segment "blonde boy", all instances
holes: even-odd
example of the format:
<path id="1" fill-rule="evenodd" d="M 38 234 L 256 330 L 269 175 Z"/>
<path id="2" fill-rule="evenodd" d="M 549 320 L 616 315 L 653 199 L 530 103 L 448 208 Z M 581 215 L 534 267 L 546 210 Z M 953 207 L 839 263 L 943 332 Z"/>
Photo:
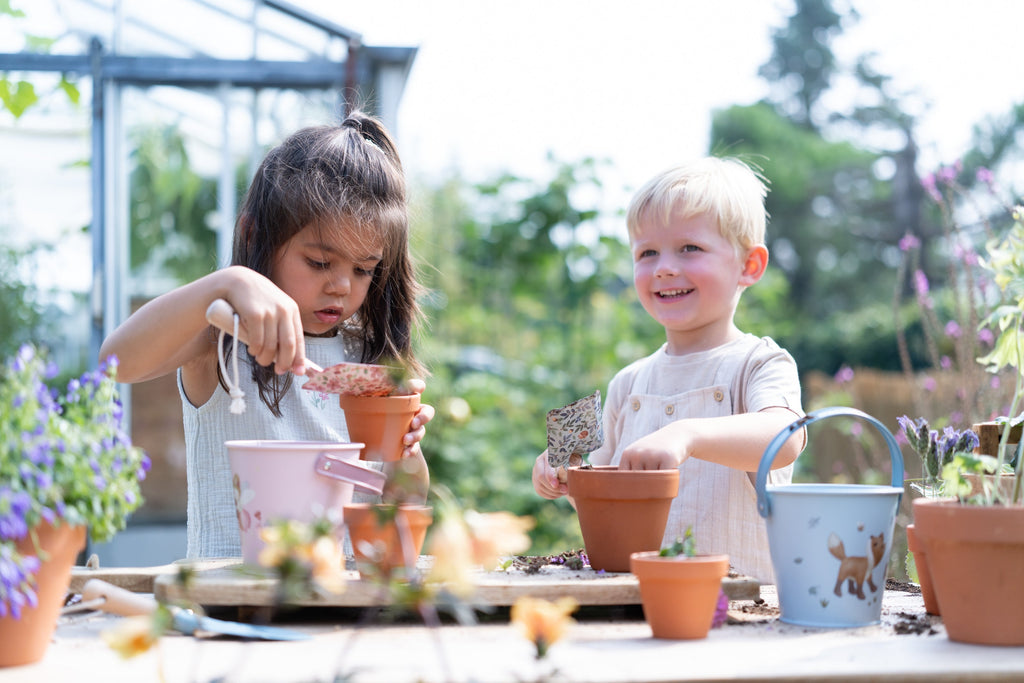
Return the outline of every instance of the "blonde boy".
<path id="1" fill-rule="evenodd" d="M 699 552 L 728 554 L 735 570 L 771 583 L 773 576 L 764 521 L 757 512 L 753 477 L 766 446 L 777 433 L 803 414 L 797 368 L 793 358 L 770 339 L 743 333 L 733 319 L 742 292 L 761 278 L 769 260 L 764 241 L 766 184 L 740 160 L 710 157 L 659 174 L 638 191 L 628 210 L 627 224 L 634 265 L 634 286 L 643 308 L 666 329 L 666 343 L 653 354 L 619 370 L 609 385 L 604 407 L 605 446 L 589 455 L 589 463 L 629 469 L 680 468 L 680 490 L 672 506 L 663 542 L 670 543 L 692 525 Z M 548 463 L 546 451 L 535 462 L 532 481 L 538 494 L 551 500 L 568 492 Z M 791 482 L 793 464 L 804 444 L 796 437 L 786 442 L 775 459 L 768 483 L 777 484 Z"/>

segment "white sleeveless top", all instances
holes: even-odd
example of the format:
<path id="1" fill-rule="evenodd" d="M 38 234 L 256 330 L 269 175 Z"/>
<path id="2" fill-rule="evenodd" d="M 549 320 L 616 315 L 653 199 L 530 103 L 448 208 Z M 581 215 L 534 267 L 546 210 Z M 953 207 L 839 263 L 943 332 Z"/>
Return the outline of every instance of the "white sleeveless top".
<path id="1" fill-rule="evenodd" d="M 187 497 L 187 558 L 241 557 L 241 545 L 229 462 L 225 442 L 240 439 L 331 441 L 349 442 L 344 414 L 335 395 L 303 390 L 304 377 L 292 375 L 292 385 L 280 402 L 281 418 L 275 417 L 260 399 L 257 385 L 253 382 L 245 346 L 239 343 L 239 382 L 245 394 L 246 410 L 240 414 L 233 414 L 228 410 L 232 400 L 222 386 L 218 386 L 211 398 L 201 406 L 195 406 L 188 400 L 183 389 L 180 368 L 177 374 L 179 392 L 182 401 L 186 451 Z M 342 362 L 357 362 L 360 357 L 359 343 L 339 336 L 331 338 L 305 337 L 306 356 L 323 368 Z M 374 500 L 373 496 L 356 491 L 354 501 Z M 227 361 L 229 372 L 232 364 L 228 357 Z"/>
<path id="2" fill-rule="evenodd" d="M 747 334 L 736 340 L 711 350 L 680 356 L 668 356 L 665 346 L 621 370 L 611 381 L 603 408 L 605 440 L 603 447 L 588 456 L 593 465 L 618 465 L 624 449 L 638 439 L 682 418 L 714 417 L 759 411 L 771 407 L 784 407 L 794 412 L 794 420 L 803 415 L 798 371 L 794 359 L 772 340 Z M 670 544 L 692 526 L 698 552 L 705 554 L 727 554 L 734 569 L 768 584 L 774 581 L 765 522 L 757 510 L 754 474 L 690 457 L 680 467 L 680 488 L 671 508 L 662 544 Z M 768 484 L 791 483 L 793 465 L 770 471 Z"/>

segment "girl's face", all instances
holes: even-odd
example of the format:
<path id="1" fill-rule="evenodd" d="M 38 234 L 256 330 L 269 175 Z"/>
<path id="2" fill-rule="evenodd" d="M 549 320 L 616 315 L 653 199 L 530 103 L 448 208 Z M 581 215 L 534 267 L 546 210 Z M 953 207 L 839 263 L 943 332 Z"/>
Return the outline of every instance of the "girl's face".
<path id="1" fill-rule="evenodd" d="M 270 279 L 296 302 L 299 308 L 304 332 L 313 335 L 327 334 L 358 311 L 366 298 L 376 267 L 382 259 L 382 248 L 379 244 L 345 228 L 332 230 L 307 225 L 279 249 L 271 274 Z"/>
<path id="2" fill-rule="evenodd" d="M 746 255 L 740 255 L 734 245 L 721 235 L 714 220 L 705 213 L 683 219 L 678 211 L 673 211 L 668 222 L 644 220 L 631 244 L 634 261 L 634 283 L 640 302 L 648 313 L 666 329 L 669 353 L 674 355 L 713 348 L 728 341 L 738 333 L 733 323 L 733 316 L 742 289 L 758 280 L 766 263 L 767 251 L 758 246 Z M 750 263 L 754 252 L 764 255 L 764 262 Z"/>

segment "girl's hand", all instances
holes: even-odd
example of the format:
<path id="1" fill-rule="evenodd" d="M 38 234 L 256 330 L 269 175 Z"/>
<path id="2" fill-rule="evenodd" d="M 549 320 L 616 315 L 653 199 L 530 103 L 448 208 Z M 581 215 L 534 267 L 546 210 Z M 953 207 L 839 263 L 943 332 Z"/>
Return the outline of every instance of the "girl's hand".
<path id="1" fill-rule="evenodd" d="M 542 497 L 548 499 L 555 499 L 567 494 L 568 490 L 567 484 L 560 482 L 556 469 L 551 467 L 548 461 L 548 454 L 546 449 L 536 460 L 533 467 L 532 480 L 535 491 Z"/>
<path id="2" fill-rule="evenodd" d="M 432 420 L 435 414 L 435 410 L 433 406 L 421 403 L 419 410 L 410 423 L 410 429 L 403 439 L 404 447 L 402 457 L 407 458 L 415 456 L 421 453 L 420 443 L 425 435 L 425 425 Z M 425 390 L 425 381 L 418 379 L 411 379 L 408 384 L 415 393 L 420 394 Z"/>
<path id="3" fill-rule="evenodd" d="M 239 316 L 240 324 L 245 330 L 244 340 L 251 355 L 262 366 L 273 366 L 277 375 L 292 371 L 298 374 L 305 374 L 304 332 L 298 306 L 294 300 L 269 279 L 249 269 L 238 266 L 233 266 L 225 270 L 234 276 L 231 288 L 225 297 Z"/>

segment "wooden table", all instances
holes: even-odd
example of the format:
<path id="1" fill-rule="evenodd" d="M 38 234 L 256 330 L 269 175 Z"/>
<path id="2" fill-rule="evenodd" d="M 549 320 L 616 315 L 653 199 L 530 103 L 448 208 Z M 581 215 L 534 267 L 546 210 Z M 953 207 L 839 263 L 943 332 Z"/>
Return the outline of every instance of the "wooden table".
<path id="1" fill-rule="evenodd" d="M 847 629 L 814 629 L 780 622 L 773 586 L 762 586 L 760 600 L 732 600 L 729 623 L 697 641 L 655 640 L 636 608 L 593 605 L 582 610 L 566 638 L 553 646 L 547 659 L 535 661 L 532 648 L 501 611 L 485 623 L 466 627 L 450 623 L 430 629 L 417 621 L 361 624 L 357 616 L 367 610 L 322 608 L 295 612 L 278 620 L 278 624 L 310 634 L 310 640 L 293 642 L 243 641 L 221 637 L 163 636 L 157 649 L 130 660 L 121 660 L 101 642 L 100 633 L 118 622 L 116 617 L 95 614 L 61 622 L 45 660 L 33 666 L 0 671 L 0 681 L 160 681 L 238 681 L 330 681 L 340 672 L 356 682 L 449 681 L 536 681 L 557 671 L 556 680 L 608 682 L 631 681 L 777 681 L 788 680 L 863 681 L 1024 681 L 1024 649 L 965 645 L 948 641 L 939 617 L 926 616 L 920 594 L 886 589 L 880 625 Z M 611 586 L 624 583 L 619 575 L 590 579 Z M 153 583 L 157 590 L 164 580 L 158 576 Z"/>

